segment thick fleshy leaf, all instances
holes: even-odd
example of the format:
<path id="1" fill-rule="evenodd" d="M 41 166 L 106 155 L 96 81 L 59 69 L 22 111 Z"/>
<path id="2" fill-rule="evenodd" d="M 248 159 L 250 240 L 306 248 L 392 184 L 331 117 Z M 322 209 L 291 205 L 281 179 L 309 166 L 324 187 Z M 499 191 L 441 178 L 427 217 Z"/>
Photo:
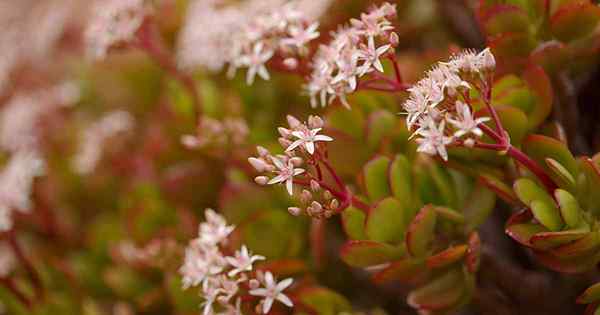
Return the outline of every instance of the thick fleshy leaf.
<path id="1" fill-rule="evenodd" d="M 467 270 L 471 273 L 476 273 L 479 269 L 480 264 L 481 260 L 481 240 L 477 232 L 471 232 L 468 238 L 468 247 L 465 260 L 465 265 Z"/>
<path id="2" fill-rule="evenodd" d="M 375 148 L 381 144 L 383 137 L 391 133 L 395 126 L 396 126 L 397 116 L 385 110 L 379 110 L 372 113 L 371 114 L 368 119 L 367 132 L 366 139 L 367 137 L 367 143 L 370 148 Z"/>
<path id="3" fill-rule="evenodd" d="M 433 280 L 424 286 L 410 292 L 407 298 L 407 303 L 413 307 L 421 310 L 434 311 L 447 309 L 453 307 L 461 298 L 465 292 L 465 288 L 462 271 L 454 269 Z"/>
<path id="4" fill-rule="evenodd" d="M 380 242 L 387 242 L 396 243 L 403 240 L 406 226 L 404 206 L 392 196 L 381 201 L 369 211 L 365 227 L 366 234 L 369 239 Z"/>
<path id="5" fill-rule="evenodd" d="M 403 155 L 399 154 L 398 153 L 390 165 L 388 170 L 390 187 L 393 195 L 395 197 L 406 206 L 410 206 L 412 203 L 412 177 L 409 160 Z"/>
<path id="6" fill-rule="evenodd" d="M 534 39 L 531 35 L 524 33 L 505 33 L 490 39 L 489 46 L 496 57 L 513 58 L 518 60 L 522 57 L 524 63 L 529 54 L 535 47 L 536 43 Z"/>
<path id="7" fill-rule="evenodd" d="M 549 41 L 539 44 L 537 48 L 531 53 L 530 58 L 533 62 L 543 67 L 547 72 L 554 73 L 560 69 L 569 59 L 569 55 L 567 49 L 563 43 L 556 40 Z"/>
<path id="8" fill-rule="evenodd" d="M 577 178 L 578 172 L 577 162 L 566 145 L 558 140 L 548 137 L 540 135 L 530 135 L 523 141 L 523 148 L 524 152 L 546 170 L 546 172 L 552 176 L 553 170 L 546 165 L 545 161 L 547 158 L 551 158 L 559 163 L 575 178 Z"/>
<path id="9" fill-rule="evenodd" d="M 600 239 L 597 232 L 591 232 L 584 237 L 572 243 L 561 246 L 551 250 L 552 255 L 564 259 L 568 259 L 582 256 L 590 254 L 593 250 L 594 252 L 600 244 Z"/>
<path id="10" fill-rule="evenodd" d="M 454 223 L 460 224 L 464 224 L 465 222 L 465 216 L 461 213 L 451 208 L 447 207 L 438 206 L 434 206 L 433 208 L 441 220 L 447 220 Z"/>
<path id="11" fill-rule="evenodd" d="M 528 129 L 528 118 L 523 109 L 512 106 L 503 105 L 507 103 L 497 103 L 502 105 L 493 105 L 505 129 L 509 134 L 512 144 L 519 145 L 523 139 Z M 477 112 L 477 115 L 490 117 L 489 111 L 485 108 Z M 490 121 L 489 125 L 493 128 L 495 128 L 495 122 Z M 517 100 L 516 99 L 510 102 L 523 103 Z"/>
<path id="12" fill-rule="evenodd" d="M 596 283 L 585 290 L 577 299 L 577 303 L 582 304 L 587 304 L 591 303 L 596 302 L 600 299 L 600 283 Z"/>
<path id="13" fill-rule="evenodd" d="M 484 184 L 487 188 L 491 190 L 499 197 L 505 201 L 510 204 L 517 205 L 521 205 L 520 201 L 510 186 L 509 186 L 497 178 L 491 175 L 479 175 L 479 181 Z"/>
<path id="14" fill-rule="evenodd" d="M 336 315 L 341 313 L 345 313 L 351 310 L 350 302 L 343 296 L 329 289 L 322 287 L 318 287 L 306 287 L 299 290 L 296 295 L 301 302 L 303 307 L 307 307 L 316 314 L 327 315 Z"/>
<path id="15" fill-rule="evenodd" d="M 365 118 L 362 111 L 357 109 L 350 111 L 344 108 L 340 107 L 327 107 L 331 110 L 327 114 L 327 123 L 329 128 L 333 128 L 353 137 L 355 139 L 363 139 L 363 127 L 365 124 Z"/>
<path id="16" fill-rule="evenodd" d="M 550 175 L 555 183 L 560 187 L 566 189 L 570 191 L 576 191 L 576 183 L 575 179 L 571 173 L 561 164 L 557 161 L 551 158 L 545 158 L 545 165 L 551 170 Z"/>
<path id="17" fill-rule="evenodd" d="M 349 265 L 355 267 L 367 267 L 381 264 L 399 259 L 405 254 L 405 249 L 401 246 L 393 246 L 388 244 L 364 240 L 347 241 L 342 247 L 340 251 L 340 255 L 342 260 Z"/>
<path id="18" fill-rule="evenodd" d="M 511 225 L 524 223 L 528 223 L 533 219 L 533 215 L 530 210 L 529 208 L 525 208 L 518 211 L 516 212 L 511 215 L 506 222 L 505 225 L 507 227 Z"/>
<path id="19" fill-rule="evenodd" d="M 514 5 L 507 5 L 499 4 L 501 5 L 496 5 L 487 9 L 484 16 L 482 18 L 484 28 L 488 36 L 493 36 L 507 32 L 527 32 L 529 28 L 529 19 L 526 11 L 519 7 Z"/>
<path id="20" fill-rule="evenodd" d="M 530 242 L 535 249 L 546 250 L 560 246 L 577 240 L 582 238 L 588 234 L 589 230 L 583 229 L 578 230 L 573 230 L 554 232 L 542 232 L 538 233 L 531 237 Z"/>
<path id="21" fill-rule="evenodd" d="M 418 257 L 424 256 L 429 250 L 430 243 L 434 237 L 434 231 L 436 223 L 437 214 L 432 205 L 425 205 L 418 213 L 408 227 L 406 235 L 406 243 L 408 252 L 413 256 Z"/>
<path id="22" fill-rule="evenodd" d="M 414 283 L 424 279 L 429 275 L 429 271 L 422 258 L 408 258 L 393 262 L 388 266 L 382 270 L 374 274 L 372 278 L 375 283 L 382 283 L 394 281 L 399 281 L 405 283 Z"/>
<path id="23" fill-rule="evenodd" d="M 455 263 L 461 260 L 465 255 L 467 251 L 468 245 L 459 245 L 457 246 L 453 246 L 446 249 L 427 258 L 426 263 L 428 267 L 432 269 L 439 268 L 443 268 Z"/>
<path id="24" fill-rule="evenodd" d="M 578 2 L 563 6 L 562 6 L 550 17 L 550 27 L 554 36 L 563 41 L 570 41 L 590 34 L 596 27 L 600 19 L 600 7 L 592 3 Z"/>
<path id="25" fill-rule="evenodd" d="M 363 211 L 352 206 L 350 206 L 343 211 L 341 215 L 342 223 L 345 232 L 349 239 L 356 240 L 367 239 L 367 236 L 365 232 L 365 227 L 366 215 Z"/>
<path id="26" fill-rule="evenodd" d="M 573 228 L 577 228 L 581 223 L 581 219 L 582 211 L 578 202 L 574 196 L 570 193 L 565 190 L 557 189 L 554 193 L 555 198 L 558 202 L 562 218 L 568 227 Z"/>
<path id="27" fill-rule="evenodd" d="M 528 178 L 521 178 L 514 182 L 513 188 L 519 199 L 526 205 L 530 205 L 534 200 L 540 201 L 546 204 L 550 205 L 554 204 L 554 201 L 550 195 L 534 181 Z"/>
<path id="28" fill-rule="evenodd" d="M 548 230 L 542 226 L 538 224 L 530 223 L 520 223 L 518 224 L 513 224 L 506 227 L 505 232 L 513 239 L 522 245 L 529 247 L 533 247 L 530 241 L 533 236 L 537 234 Z"/>
<path id="29" fill-rule="evenodd" d="M 368 196 L 371 201 L 377 201 L 391 195 L 388 179 L 388 168 L 390 164 L 390 159 L 384 156 L 380 156 L 371 160 L 364 166 L 363 173 L 365 186 Z"/>
<path id="30" fill-rule="evenodd" d="M 471 231 L 479 227 L 487 219 L 494 208 L 496 199 L 494 194 L 484 186 L 478 185 L 473 190 L 469 196 L 463 208 L 463 212 L 466 220 L 465 225 L 466 231 Z"/>
<path id="31" fill-rule="evenodd" d="M 539 222 L 551 231 L 557 231 L 561 230 L 564 225 L 564 223 L 561 217 L 558 209 L 553 203 L 549 203 L 539 200 L 535 200 L 530 203 L 530 208 L 535 218 Z"/>
<path id="32" fill-rule="evenodd" d="M 580 184 L 578 191 L 578 199 L 582 204 L 585 209 L 594 213 L 600 213 L 600 168 L 591 158 L 583 157 L 579 159 L 581 169 L 585 176 Z"/>
<path id="33" fill-rule="evenodd" d="M 588 255 L 580 256 L 570 259 L 561 259 L 554 255 L 549 252 L 543 251 L 534 251 L 537 260 L 552 270 L 558 272 L 571 274 L 585 272 L 590 270 L 594 268 L 596 264 L 600 261 L 600 252 L 595 252 Z"/>
<path id="34" fill-rule="evenodd" d="M 530 130 L 538 126 L 546 120 L 552 109 L 553 99 L 553 91 L 550 79 L 546 74 L 542 67 L 535 65 L 531 65 L 523 72 L 523 78 L 532 92 L 535 98 L 534 106 L 527 114 L 528 126 Z"/>
<path id="35" fill-rule="evenodd" d="M 269 260 L 262 263 L 257 267 L 258 270 L 269 271 L 278 277 L 287 277 L 308 271 L 308 267 L 304 261 L 299 259 L 279 259 L 277 260 Z"/>

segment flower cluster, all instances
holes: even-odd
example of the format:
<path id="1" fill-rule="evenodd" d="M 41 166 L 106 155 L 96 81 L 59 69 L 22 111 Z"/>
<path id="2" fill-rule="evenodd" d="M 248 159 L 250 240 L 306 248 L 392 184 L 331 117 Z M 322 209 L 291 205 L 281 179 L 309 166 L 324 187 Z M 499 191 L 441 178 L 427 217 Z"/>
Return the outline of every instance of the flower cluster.
<path id="1" fill-rule="evenodd" d="M 96 122 L 86 129 L 82 136 L 79 151 L 76 155 L 73 161 L 73 166 L 76 171 L 81 174 L 87 174 L 93 171 L 101 157 L 104 144 L 108 139 L 131 129 L 134 123 L 133 118 L 129 113 L 125 111 L 117 110 L 106 114 Z"/>
<path id="2" fill-rule="evenodd" d="M 70 81 L 51 87 L 18 94 L 12 97 L 2 109 L 0 113 L 0 148 L 13 152 L 23 150 L 37 150 L 40 140 L 40 131 L 39 124 L 43 116 L 57 110 L 63 106 L 69 106 L 75 103 L 79 100 L 79 88 L 72 82 L 68 82 Z"/>
<path id="3" fill-rule="evenodd" d="M 149 12 L 144 0 L 105 0 L 96 2 L 90 22 L 85 33 L 85 38 L 89 54 L 92 58 L 101 59 L 105 57 L 109 49 L 125 43 L 131 42 L 135 37 L 136 32 L 138 31 Z"/>
<path id="4" fill-rule="evenodd" d="M 231 145 L 235 146 L 240 145 L 245 141 L 249 133 L 249 129 L 245 120 L 241 118 L 226 117 L 223 121 L 216 120 L 216 119 L 204 116 L 201 119 L 199 126 L 197 135 L 184 135 L 181 139 L 182 144 L 188 148 L 192 149 L 210 146 L 222 147 L 227 145 Z"/>
<path id="5" fill-rule="evenodd" d="M 26 213 L 30 210 L 31 202 L 30 197 L 33 181 L 35 177 L 43 175 L 45 169 L 44 162 L 35 151 L 27 151 L 23 150 L 13 154 L 11 158 L 0 174 L 0 232 L 9 230 L 13 227 L 12 211 L 18 211 Z"/>
<path id="6" fill-rule="evenodd" d="M 303 189 L 300 195 L 299 200 L 302 207 L 289 207 L 288 212 L 293 215 L 296 216 L 303 214 L 313 218 L 328 218 L 339 211 L 340 207 L 340 203 L 338 199 L 334 197 L 330 191 L 322 188 L 320 184 L 314 180 L 310 180 L 310 189 Z"/>
<path id="7" fill-rule="evenodd" d="M 298 155 L 314 156 L 319 154 L 319 142 L 328 142 L 333 140 L 331 137 L 319 134 L 325 124 L 319 116 L 309 116 L 307 123 L 303 123 L 291 115 L 287 117 L 289 128 L 278 127 L 280 135 L 279 141 L 285 150 L 285 154 L 273 155 L 266 149 L 262 147 L 257 147 L 258 157 L 250 157 L 248 160 L 253 167 L 260 173 L 266 172 L 275 174 L 271 179 L 266 176 L 259 176 L 255 178 L 255 182 L 261 185 L 284 183 L 289 194 L 293 196 L 293 185 L 294 177 L 298 175 L 302 174 L 306 171 L 300 167 L 304 163 L 304 159 Z"/>
<path id="8" fill-rule="evenodd" d="M 203 66 L 215 71 L 221 69 L 225 64 L 229 64 L 229 74 L 233 75 L 238 68 L 248 68 L 246 80 L 249 85 L 253 83 L 256 74 L 267 81 L 270 77 L 265 64 L 275 56 L 281 57 L 287 67 L 291 69 L 295 68 L 299 62 L 296 58 L 304 56 L 308 53 L 308 43 L 320 35 L 317 31 L 318 23 L 311 23 L 303 11 L 302 1 L 293 1 L 286 3 L 274 0 L 268 1 L 248 1 L 236 6 L 227 6 L 217 0 L 194 2 L 187 17 L 187 22 L 180 37 L 178 58 L 180 66 L 184 68 L 192 68 L 196 66 Z"/>
<path id="9" fill-rule="evenodd" d="M 293 302 L 282 292 L 292 284 L 293 280 L 289 278 L 277 283 L 271 273 L 258 271 L 253 274 L 253 264 L 257 261 L 266 259 L 265 257 L 251 254 L 244 244 L 233 256 L 225 256 L 219 246 L 226 245 L 228 235 L 234 230 L 234 226 L 229 226 L 224 218 L 209 208 L 205 212 L 206 221 L 200 224 L 198 237 L 190 242 L 186 249 L 184 263 L 180 270 L 183 277 L 183 289 L 199 286 L 204 299 L 203 308 L 203 315 L 215 314 L 215 309 L 217 305 L 228 314 L 241 314 L 242 290 L 247 290 L 248 294 L 262 298 L 258 305 L 256 305 L 257 313 L 265 314 L 269 312 L 274 301 L 278 301 L 292 308 Z"/>
<path id="10" fill-rule="evenodd" d="M 393 32 L 394 28 L 389 20 L 396 15 L 396 6 L 386 3 L 381 6 L 374 8 L 367 13 L 363 13 L 360 19 L 352 19 L 349 26 L 342 27 L 336 32 L 332 34 L 333 40 L 327 45 L 322 45 L 317 52 L 313 61 L 311 78 L 306 88 L 311 98 L 311 104 L 314 108 L 319 102 L 323 107 L 338 98 L 344 106 L 349 107 L 345 96 L 356 89 L 358 78 L 374 71 L 383 72 L 383 67 L 380 58 L 391 51 L 392 44 L 398 36 Z"/>
<path id="11" fill-rule="evenodd" d="M 426 77 L 421 80 L 409 89 L 410 97 L 403 105 L 407 115 L 406 121 L 408 128 L 414 131 L 414 136 L 419 145 L 418 151 L 432 155 L 438 155 L 446 161 L 448 157 L 447 146 L 460 140 L 463 145 L 472 146 L 475 142 L 474 137 L 481 137 L 483 133 L 479 127 L 481 123 L 488 121 L 488 117 L 475 117 L 472 110 L 469 90 L 474 89 L 480 90 L 489 83 L 489 74 L 495 69 L 495 60 L 489 48 L 479 53 L 466 51 L 452 57 L 449 62 L 441 62 L 434 68 L 428 72 Z"/>

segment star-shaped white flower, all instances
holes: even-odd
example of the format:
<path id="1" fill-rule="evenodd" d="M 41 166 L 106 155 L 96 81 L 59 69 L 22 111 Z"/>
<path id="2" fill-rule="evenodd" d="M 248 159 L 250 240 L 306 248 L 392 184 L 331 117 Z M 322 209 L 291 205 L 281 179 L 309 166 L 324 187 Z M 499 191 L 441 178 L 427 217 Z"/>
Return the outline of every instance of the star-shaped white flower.
<path id="1" fill-rule="evenodd" d="M 264 288 L 259 288 L 248 291 L 251 295 L 265 297 L 262 301 L 262 310 L 263 314 L 267 314 L 270 310 L 274 301 L 276 300 L 280 302 L 289 307 L 293 307 L 293 303 L 285 294 L 281 293 L 292 284 L 293 280 L 294 279 L 288 278 L 277 283 L 273 276 L 270 272 L 265 272 L 265 278 Z"/>
<path id="2" fill-rule="evenodd" d="M 379 72 L 384 72 L 383 66 L 379 58 L 392 46 L 388 44 L 377 48 L 376 49 L 373 37 L 368 37 L 368 46 L 362 46 L 358 53 L 360 59 L 364 61 L 363 65 L 361 67 L 360 74 L 361 76 L 371 71 L 372 66 Z"/>
<path id="3" fill-rule="evenodd" d="M 448 161 L 448 156 L 446 146 L 452 142 L 454 138 L 444 135 L 445 123 L 444 119 L 437 127 L 433 119 L 427 117 L 423 126 L 415 133 L 421 137 L 416 140 L 419 145 L 417 151 L 431 155 L 435 155 L 437 154 L 441 156 L 443 160 Z"/>
<path id="4" fill-rule="evenodd" d="M 273 156 L 272 160 L 278 170 L 274 171 L 279 174 L 272 178 L 267 184 L 271 185 L 272 184 L 282 183 L 285 182 L 286 184 L 286 188 L 289 194 L 293 196 L 293 177 L 300 174 L 304 173 L 304 169 L 296 169 L 292 163 L 291 159 L 285 163 L 278 158 L 274 157 Z"/>
<path id="5" fill-rule="evenodd" d="M 480 137 L 484 134 L 478 126 L 478 125 L 491 119 L 488 117 L 482 117 L 475 119 L 468 105 L 460 101 L 457 101 L 456 104 L 457 119 L 447 118 L 446 120 L 451 124 L 457 129 L 453 135 L 458 138 L 470 133 L 478 137 Z"/>
<path id="6" fill-rule="evenodd" d="M 312 129 L 304 128 L 301 130 L 292 131 L 292 135 L 298 139 L 288 146 L 286 150 L 288 152 L 292 151 L 299 146 L 303 146 L 309 154 L 313 154 L 315 150 L 315 142 L 322 141 L 327 141 L 325 142 L 333 141 L 333 138 L 325 135 L 321 135 L 317 134 L 323 129 L 319 128 Z"/>
<path id="7" fill-rule="evenodd" d="M 289 33 L 291 37 L 282 39 L 281 43 L 284 45 L 293 46 L 299 49 L 304 47 L 307 43 L 319 37 L 319 33 L 317 30 L 319 24 L 315 22 L 306 28 L 298 27 L 290 27 Z"/>
<path id="8" fill-rule="evenodd" d="M 263 42 L 260 42 L 255 44 L 253 48 L 252 53 L 241 57 L 239 63 L 249 68 L 247 73 L 246 80 L 248 85 L 252 84 L 257 73 L 263 80 L 269 80 L 270 76 L 266 68 L 265 63 L 270 60 L 274 53 L 272 50 L 267 50 L 265 51 Z"/>
<path id="9" fill-rule="evenodd" d="M 228 226 L 225 219 L 220 215 L 211 209 L 206 209 L 205 214 L 206 222 L 200 223 L 199 234 L 199 238 L 201 242 L 208 244 L 217 244 L 225 242 L 229 234 L 234 230 L 235 226 Z"/>
<path id="10" fill-rule="evenodd" d="M 235 253 L 235 257 L 226 257 L 227 262 L 234 268 L 228 273 L 228 277 L 232 277 L 240 273 L 250 271 L 253 269 L 253 262 L 260 260 L 264 260 L 266 257 L 258 255 L 252 255 L 244 244 L 241 249 Z"/>

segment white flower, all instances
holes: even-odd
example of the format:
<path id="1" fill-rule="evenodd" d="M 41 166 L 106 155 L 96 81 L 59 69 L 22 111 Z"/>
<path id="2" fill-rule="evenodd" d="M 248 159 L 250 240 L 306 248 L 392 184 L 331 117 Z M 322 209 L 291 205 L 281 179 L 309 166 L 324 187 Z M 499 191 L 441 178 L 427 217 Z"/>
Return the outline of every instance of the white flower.
<path id="1" fill-rule="evenodd" d="M 234 268 L 230 272 L 229 270 L 228 276 L 232 277 L 239 273 L 250 271 L 252 270 L 253 266 L 252 266 L 254 262 L 260 260 L 264 260 L 265 258 L 264 256 L 256 255 L 252 255 L 244 244 L 240 250 L 236 252 L 234 257 L 226 257 L 227 262 Z"/>
<path id="2" fill-rule="evenodd" d="M 483 117 L 475 119 L 468 105 L 460 101 L 456 101 L 456 105 L 457 119 L 447 118 L 447 121 L 451 124 L 457 129 L 454 134 L 455 137 L 459 138 L 469 133 L 471 133 L 478 137 L 480 137 L 484 134 L 478 126 L 478 125 L 491 119 L 488 117 Z"/>
<path id="3" fill-rule="evenodd" d="M 436 126 L 433 119 L 428 118 L 426 124 L 415 132 L 422 137 L 416 140 L 419 144 L 417 151 L 431 155 L 439 154 L 443 160 L 447 161 L 448 157 L 446 147 L 448 144 L 452 143 L 453 139 L 451 137 L 447 137 L 444 133 L 445 125 L 445 121 L 442 120 L 438 127 Z"/>
<path id="4" fill-rule="evenodd" d="M 317 128 L 313 129 L 303 128 L 302 130 L 292 131 L 292 135 L 298 139 L 291 144 L 286 150 L 288 152 L 292 151 L 299 146 L 303 146 L 309 154 L 313 155 L 315 148 L 315 142 L 322 141 L 333 141 L 333 138 L 325 135 L 317 135 L 323 128 Z"/>
<path id="5" fill-rule="evenodd" d="M 319 37 L 319 33 L 317 30 L 319 24 L 315 22 L 306 28 L 295 26 L 290 28 L 289 32 L 291 37 L 285 38 L 281 41 L 282 45 L 287 45 L 296 47 L 297 49 L 301 49 L 307 45 L 311 41 Z"/>
<path id="6" fill-rule="evenodd" d="M 184 263 L 179 271 L 183 277 L 182 281 L 184 289 L 198 285 L 208 279 L 222 272 L 226 266 L 227 262 L 217 247 L 202 243 L 197 240 L 190 241 L 190 245 L 186 248 L 185 253 Z"/>
<path id="7" fill-rule="evenodd" d="M 214 314 L 212 305 L 216 300 L 218 296 L 222 291 L 220 280 L 217 278 L 208 278 L 207 281 L 203 282 L 201 295 L 204 300 L 203 304 L 203 315 L 210 315 Z"/>
<path id="8" fill-rule="evenodd" d="M 249 292 L 251 295 L 265 297 L 262 301 L 262 310 L 263 314 L 267 314 L 270 310 L 273 303 L 276 300 L 280 302 L 289 307 L 293 307 L 293 303 L 285 294 L 281 293 L 292 284 L 293 280 L 294 279 L 288 278 L 277 283 L 270 272 L 266 272 L 264 279 L 264 288 L 260 288 L 251 290 Z"/>
<path id="9" fill-rule="evenodd" d="M 282 183 L 285 182 L 286 184 L 286 188 L 289 194 L 293 196 L 293 177 L 300 174 L 304 173 L 304 169 L 296 169 L 290 159 L 285 163 L 277 157 L 272 157 L 272 160 L 277 169 L 275 172 L 279 174 L 272 178 L 267 184 L 271 185 L 272 184 Z"/>
<path id="10" fill-rule="evenodd" d="M 265 65 L 266 62 L 273 56 L 274 52 L 270 50 L 265 50 L 263 42 L 258 42 L 260 43 L 255 44 L 251 54 L 245 55 L 240 58 L 239 64 L 243 65 L 249 68 L 247 74 L 246 79 L 246 83 L 250 86 L 254 81 L 256 74 L 265 80 L 269 80 L 270 77 Z"/>
<path id="11" fill-rule="evenodd" d="M 368 37 L 368 46 L 362 46 L 362 49 L 359 50 L 359 59 L 364 61 L 363 65 L 360 67 L 359 74 L 363 75 L 371 71 L 373 66 L 378 72 L 384 72 L 383 65 L 379 59 L 392 45 L 387 44 L 377 48 L 376 49 L 373 37 Z"/>
<path id="12" fill-rule="evenodd" d="M 211 209 L 206 209 L 205 214 L 206 222 L 201 223 L 199 229 L 199 240 L 204 243 L 214 245 L 226 242 L 228 235 L 234 230 L 235 226 L 228 226 L 225 218 L 220 215 Z"/>

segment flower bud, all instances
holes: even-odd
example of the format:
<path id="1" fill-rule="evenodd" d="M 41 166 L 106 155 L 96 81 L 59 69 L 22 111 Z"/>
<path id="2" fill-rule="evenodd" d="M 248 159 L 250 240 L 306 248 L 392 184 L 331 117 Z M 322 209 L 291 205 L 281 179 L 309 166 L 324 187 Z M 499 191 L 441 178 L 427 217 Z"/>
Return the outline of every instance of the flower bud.
<path id="1" fill-rule="evenodd" d="M 313 129 L 318 128 L 322 128 L 324 125 L 324 121 L 318 116 L 311 115 L 310 117 L 309 115 L 308 122 L 309 128 Z"/>
<path id="2" fill-rule="evenodd" d="M 288 211 L 291 215 L 296 216 L 300 215 L 302 211 L 299 207 L 290 207 L 289 206 Z"/>
<path id="3" fill-rule="evenodd" d="M 324 214 L 325 218 L 331 218 L 329 217 L 333 216 L 334 212 L 329 210 L 325 211 Z"/>
<path id="4" fill-rule="evenodd" d="M 470 148 L 474 147 L 475 142 L 474 139 L 470 138 L 467 139 L 463 141 L 465 142 L 463 142 L 466 147 Z"/>
<path id="5" fill-rule="evenodd" d="M 311 204 L 311 207 L 313 211 L 313 213 L 317 213 L 316 214 L 320 213 L 323 209 L 322 205 L 318 202 L 317 201 L 313 201 Z"/>
<path id="6" fill-rule="evenodd" d="M 253 180 L 259 185 L 266 185 L 268 182 L 268 178 L 265 176 L 258 176 Z"/>
<path id="7" fill-rule="evenodd" d="M 481 59 L 481 63 L 484 69 L 489 70 L 494 69 L 496 65 L 496 62 L 494 57 L 489 48 L 484 49 L 479 55 L 480 59 Z"/>
<path id="8" fill-rule="evenodd" d="M 291 135 L 291 131 L 288 129 L 282 127 L 278 127 L 278 131 L 282 137 L 287 138 L 289 138 Z"/>
<path id="9" fill-rule="evenodd" d="M 190 135 L 183 135 L 180 140 L 182 145 L 189 149 L 192 149 L 197 148 L 200 146 L 197 137 Z"/>
<path id="10" fill-rule="evenodd" d="M 300 201 L 303 203 L 307 204 L 308 203 L 312 200 L 312 193 L 309 191 L 305 189 L 303 190 L 302 191 L 300 197 Z"/>
<path id="11" fill-rule="evenodd" d="M 325 190 L 323 193 L 323 198 L 326 200 L 328 200 L 332 198 L 333 197 L 330 191 L 329 190 Z"/>
<path id="12" fill-rule="evenodd" d="M 257 146 L 257 151 L 260 157 L 264 157 L 269 155 L 270 153 L 267 149 L 261 146 Z"/>
<path id="13" fill-rule="evenodd" d="M 391 34 L 389 36 L 389 42 L 392 46 L 393 47 L 398 47 L 399 43 L 399 37 L 397 33 L 395 32 L 391 32 Z"/>
<path id="14" fill-rule="evenodd" d="M 283 62 L 283 63 L 288 69 L 293 70 L 297 68 L 298 66 L 298 60 L 295 58 L 286 58 Z"/>
<path id="15" fill-rule="evenodd" d="M 330 209 L 337 209 L 339 206 L 339 201 L 337 199 L 333 199 L 332 201 L 331 199 L 330 205 Z"/>
<path id="16" fill-rule="evenodd" d="M 316 192 L 320 191 L 321 188 L 318 182 L 314 180 L 311 180 L 310 183 L 311 190 L 314 192 Z"/>
<path id="17" fill-rule="evenodd" d="M 292 142 L 289 140 L 282 137 L 278 138 L 278 140 L 281 146 L 285 148 L 289 147 L 290 146 Z"/>
<path id="18" fill-rule="evenodd" d="M 287 119 L 289 126 L 293 129 L 300 126 L 301 124 L 301 123 L 298 119 L 293 116 L 289 115 L 287 115 Z"/>
<path id="19" fill-rule="evenodd" d="M 253 157 L 249 157 L 251 158 L 248 158 L 248 162 L 259 172 L 264 172 L 266 169 L 268 165 L 264 160 L 257 158 Z"/>

